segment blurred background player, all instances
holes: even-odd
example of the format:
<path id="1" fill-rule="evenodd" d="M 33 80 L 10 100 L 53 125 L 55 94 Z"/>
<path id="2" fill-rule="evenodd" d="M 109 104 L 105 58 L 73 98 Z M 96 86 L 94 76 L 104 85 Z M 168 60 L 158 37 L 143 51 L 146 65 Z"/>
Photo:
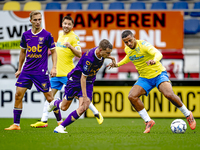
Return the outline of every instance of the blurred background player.
<path id="1" fill-rule="evenodd" d="M 57 56 L 57 73 L 56 77 L 50 79 L 52 90 L 53 95 L 54 97 L 57 92 L 57 91 L 62 89 L 63 85 L 66 85 L 68 78 L 67 79 L 67 74 L 75 67 L 73 62 L 73 58 L 76 56 L 80 58 L 82 55 L 79 37 L 72 31 L 73 25 L 74 27 L 74 22 L 73 18 L 69 16 L 65 16 L 62 21 L 62 24 L 63 32 L 60 33 L 59 36 L 56 46 Z M 48 101 L 45 101 L 42 118 L 41 117 L 41 121 L 35 123 L 30 125 L 32 127 L 40 128 L 49 126 L 47 122 L 49 113 L 47 110 L 48 105 L 49 105 Z M 92 111 L 96 118 L 99 124 L 103 124 L 103 118 L 101 114 L 95 107 L 91 102 L 89 109 Z M 62 123 L 62 119 L 61 114 L 58 108 L 55 108 L 54 113 L 56 117 L 58 125 Z"/>
<path id="2" fill-rule="evenodd" d="M 18 79 L 15 85 L 16 85 L 15 101 L 14 109 L 13 114 L 14 112 L 14 124 L 9 127 L 10 128 L 5 128 L 5 130 L 20 130 L 20 119 L 22 111 L 22 99 L 27 89 L 31 89 L 33 82 L 38 91 L 39 91 L 43 92 L 45 97 L 49 103 L 53 100 L 53 95 L 51 91 L 50 90 L 50 85 L 48 69 L 48 49 L 50 49 L 52 54 L 53 67 L 50 73 L 52 77 L 56 76 L 56 67 L 57 57 L 56 53 L 54 40 L 51 34 L 47 31 L 41 27 L 42 16 L 40 12 L 34 11 L 30 13 L 30 21 L 32 25 L 32 29 L 29 30 L 23 33 L 21 40 L 20 46 L 21 48 L 19 59 L 19 66 L 18 70 L 15 74 L 16 78 L 18 78 Z M 24 62 L 24 61 L 26 57 L 26 61 L 22 70 L 22 66 Z"/>
<path id="3" fill-rule="evenodd" d="M 149 133 L 151 128 L 155 123 L 149 116 L 145 108 L 143 103 L 140 99 L 141 94 L 142 95 L 146 95 L 147 96 L 151 90 L 155 87 L 157 87 L 160 92 L 173 104 L 183 113 L 185 117 L 186 117 L 191 129 L 194 130 L 196 126 L 196 122 L 193 116 L 192 112 L 189 111 L 182 102 L 180 98 L 176 95 L 174 93 L 169 79 L 165 68 L 160 62 L 162 55 L 156 48 L 149 43 L 143 40 L 136 40 L 132 32 L 128 30 L 127 30 L 122 33 L 122 39 L 126 46 L 124 50 L 126 54 L 126 56 L 119 62 L 117 64 L 111 63 L 107 66 L 114 67 L 119 67 L 131 61 L 135 66 L 139 74 L 139 78 L 130 91 L 129 94 L 128 98 L 133 106 L 145 122 L 146 126 L 144 133 Z"/>
<path id="4" fill-rule="evenodd" d="M 112 51 L 112 45 L 108 40 L 104 39 L 100 41 L 99 46 L 91 49 L 84 53 L 83 55 L 74 69 L 69 73 L 68 74 L 68 79 L 67 84 L 65 87 L 65 93 L 63 99 L 64 100 L 56 99 L 49 104 L 48 109 L 48 111 L 52 111 L 56 107 L 62 109 L 60 110 L 66 111 L 69 107 L 73 99 L 73 98 L 77 96 L 79 100 L 79 106 L 77 110 L 75 110 L 70 114 L 68 116 L 59 126 L 55 128 L 54 132 L 57 133 L 67 133 L 64 129 L 64 128 L 72 123 L 80 117 L 88 108 L 91 103 L 93 94 L 93 85 L 95 81 L 97 73 L 103 64 L 105 58 L 109 58 L 110 59 L 115 63 L 115 61 L 114 57 L 111 57 L 110 54 Z"/>

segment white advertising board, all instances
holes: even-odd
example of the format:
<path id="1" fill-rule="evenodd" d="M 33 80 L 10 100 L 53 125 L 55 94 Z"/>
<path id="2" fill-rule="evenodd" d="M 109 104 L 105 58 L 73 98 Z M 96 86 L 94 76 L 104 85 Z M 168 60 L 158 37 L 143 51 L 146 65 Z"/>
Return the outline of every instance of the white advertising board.
<path id="1" fill-rule="evenodd" d="M 16 79 L 0 79 L 0 118 L 12 118 L 13 116 L 13 111 L 15 99 L 15 93 L 16 89 L 15 82 L 16 84 Z M 33 84 L 32 90 L 27 90 L 27 91 L 23 99 L 23 108 L 21 118 L 36 118 L 40 119 L 42 116 L 43 108 L 45 100 L 45 98 L 42 92 L 38 92 Z M 74 99 L 71 105 L 67 111 L 61 111 L 63 119 L 64 118 L 65 118 L 74 110 L 78 108 L 79 102 L 78 100 L 74 101 Z M 64 92 L 64 88 L 62 88 L 62 90 L 57 92 L 56 96 L 54 97 L 60 97 L 61 99 Z M 49 118 L 55 118 L 54 113 L 52 112 L 49 113 Z M 83 115 L 79 118 L 84 118 L 84 113 Z"/>

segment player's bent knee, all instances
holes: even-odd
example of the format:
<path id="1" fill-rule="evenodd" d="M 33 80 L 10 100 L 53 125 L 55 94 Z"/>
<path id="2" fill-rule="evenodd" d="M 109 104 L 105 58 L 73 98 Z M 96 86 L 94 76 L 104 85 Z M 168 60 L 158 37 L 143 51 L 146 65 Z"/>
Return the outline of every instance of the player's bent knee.
<path id="1" fill-rule="evenodd" d="M 136 101 L 137 99 L 138 98 L 131 95 L 128 96 L 129 101 Z"/>
<path id="2" fill-rule="evenodd" d="M 53 97 L 49 96 L 47 97 L 46 98 L 49 103 L 54 100 Z"/>
<path id="3" fill-rule="evenodd" d="M 15 93 L 15 100 L 20 101 L 22 100 L 23 96 L 22 94 Z"/>
<path id="4" fill-rule="evenodd" d="M 69 107 L 63 106 L 62 105 L 60 109 L 63 111 L 66 111 L 68 108 Z"/>

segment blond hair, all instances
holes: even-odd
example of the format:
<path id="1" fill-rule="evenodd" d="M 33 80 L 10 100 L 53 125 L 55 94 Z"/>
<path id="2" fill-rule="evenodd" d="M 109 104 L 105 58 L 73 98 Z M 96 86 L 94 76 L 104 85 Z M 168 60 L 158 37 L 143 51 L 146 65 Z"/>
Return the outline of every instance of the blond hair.
<path id="1" fill-rule="evenodd" d="M 31 20 L 34 15 L 38 15 L 38 14 L 42 15 L 41 12 L 37 11 L 32 11 L 30 14 L 30 18 Z"/>

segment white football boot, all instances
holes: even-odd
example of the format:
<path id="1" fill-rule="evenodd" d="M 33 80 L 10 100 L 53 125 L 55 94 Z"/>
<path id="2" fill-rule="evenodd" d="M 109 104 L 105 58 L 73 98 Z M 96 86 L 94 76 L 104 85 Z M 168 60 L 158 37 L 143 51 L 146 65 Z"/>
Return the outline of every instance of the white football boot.
<path id="1" fill-rule="evenodd" d="M 47 111 L 50 112 L 57 107 L 54 105 L 54 102 L 58 99 L 54 99 L 56 100 L 51 101 L 48 107 L 47 106 Z"/>
<path id="2" fill-rule="evenodd" d="M 66 129 L 61 125 L 60 125 L 54 129 L 54 133 L 69 133 L 63 130 Z"/>

